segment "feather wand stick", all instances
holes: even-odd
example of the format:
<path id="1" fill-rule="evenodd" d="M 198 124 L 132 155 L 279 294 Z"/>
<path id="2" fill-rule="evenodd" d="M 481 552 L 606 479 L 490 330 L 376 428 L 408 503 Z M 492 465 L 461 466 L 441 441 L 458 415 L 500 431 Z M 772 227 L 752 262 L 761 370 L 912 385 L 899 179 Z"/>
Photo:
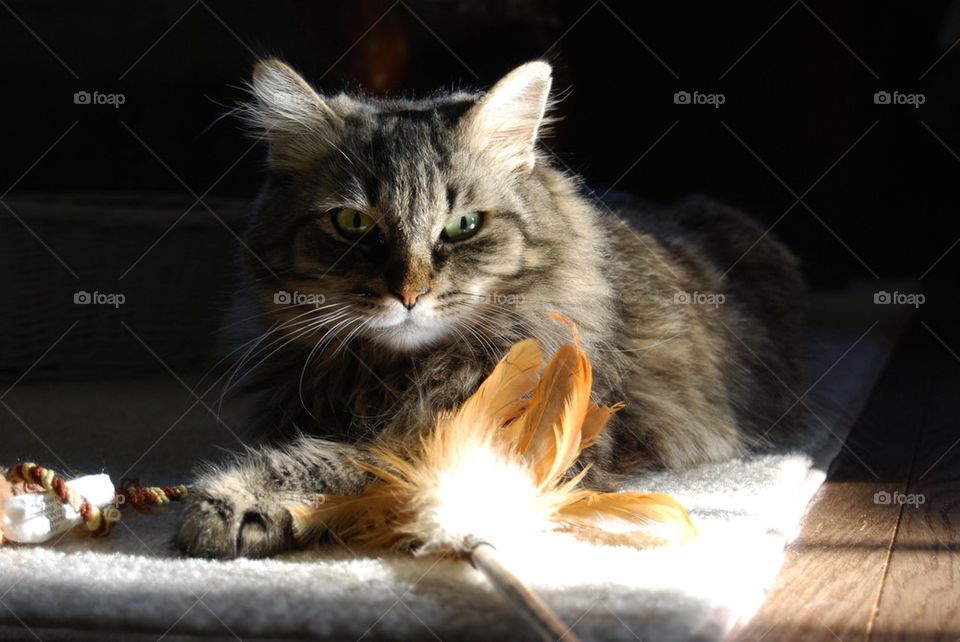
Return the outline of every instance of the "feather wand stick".
<path id="1" fill-rule="evenodd" d="M 534 631 L 546 642 L 556 642 L 565 638 L 568 642 L 579 642 L 579 638 L 549 607 L 542 599 L 515 576 L 499 559 L 493 546 L 486 542 L 478 540 L 470 550 L 468 559 L 473 567 L 481 571 L 491 583 L 504 597 L 507 603 L 513 605 L 526 620 Z"/>
<path id="2" fill-rule="evenodd" d="M 434 428 L 415 443 L 378 443 L 367 446 L 366 461 L 358 462 L 374 479 L 359 496 L 326 496 L 321 504 L 290 506 L 296 539 L 304 543 L 327 531 L 346 544 L 466 558 L 531 622 L 543 638 L 571 638 L 571 631 L 499 561 L 495 546 L 534 547 L 546 532 L 566 532 L 579 539 L 608 544 L 644 547 L 696 538 L 696 530 L 682 506 L 667 494 L 630 492 L 608 493 L 586 489 L 580 484 L 590 468 L 576 466 L 580 454 L 594 444 L 611 417 L 622 405 L 600 406 L 590 400 L 592 373 L 574 324 L 556 314 L 551 316 L 570 325 L 573 341 L 562 346 L 544 366 L 538 342 L 526 339 L 513 346 L 479 387 L 457 410 L 440 416 Z"/>

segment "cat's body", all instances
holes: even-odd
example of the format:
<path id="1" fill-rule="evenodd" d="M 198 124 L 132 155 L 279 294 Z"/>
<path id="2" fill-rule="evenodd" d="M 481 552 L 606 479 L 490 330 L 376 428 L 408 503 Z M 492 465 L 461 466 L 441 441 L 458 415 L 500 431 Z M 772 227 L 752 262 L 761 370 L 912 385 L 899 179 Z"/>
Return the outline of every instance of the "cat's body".
<path id="1" fill-rule="evenodd" d="M 566 329 L 547 317 L 557 311 L 577 323 L 595 374 L 594 395 L 603 402 L 627 401 L 598 444 L 587 452 L 590 485 L 611 487 L 624 475 L 654 468 L 677 468 L 734 457 L 792 430 L 790 411 L 797 376 L 802 287 L 795 259 L 757 225 L 735 211 L 697 196 L 662 210 L 628 202 L 607 206 L 584 197 L 578 180 L 554 168 L 534 147 L 550 89 L 549 66 L 535 62 L 515 70 L 484 96 L 457 95 L 415 103 L 319 97 L 287 67 L 271 61 L 260 65 L 253 86 L 259 102 L 250 113 L 271 140 L 271 180 L 261 199 L 246 242 L 262 261 L 250 260 L 245 302 L 262 339 L 251 344 L 251 354 L 271 354 L 251 375 L 263 384 L 263 420 L 271 429 L 306 433 L 283 446 L 263 448 L 200 477 L 178 541 L 190 553 L 210 556 L 265 555 L 291 546 L 286 502 L 360 491 L 369 478 L 352 463 L 353 443 L 366 439 L 413 439 L 430 427 L 437 412 L 453 407 L 471 393 L 513 341 L 536 337 L 548 353 L 567 338 Z M 277 290 L 296 293 L 290 306 L 274 304 Z M 313 296 L 299 306 L 295 296 Z"/>

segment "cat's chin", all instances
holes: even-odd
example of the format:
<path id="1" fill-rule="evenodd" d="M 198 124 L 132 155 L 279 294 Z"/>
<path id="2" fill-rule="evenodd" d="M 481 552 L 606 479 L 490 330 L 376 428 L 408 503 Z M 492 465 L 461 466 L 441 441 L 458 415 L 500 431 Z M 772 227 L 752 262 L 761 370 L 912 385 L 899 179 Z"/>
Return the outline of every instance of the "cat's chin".
<path id="1" fill-rule="evenodd" d="M 444 325 L 424 325 L 408 320 L 393 325 L 377 327 L 371 330 L 368 335 L 378 344 L 390 350 L 400 353 L 411 353 L 434 347 L 448 338 L 450 334 L 449 328 Z"/>

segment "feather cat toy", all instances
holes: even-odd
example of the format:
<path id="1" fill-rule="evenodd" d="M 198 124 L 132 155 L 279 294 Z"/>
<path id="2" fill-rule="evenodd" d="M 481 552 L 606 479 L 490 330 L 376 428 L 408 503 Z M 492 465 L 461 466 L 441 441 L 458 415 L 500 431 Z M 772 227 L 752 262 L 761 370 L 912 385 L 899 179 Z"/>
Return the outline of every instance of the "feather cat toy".
<path id="1" fill-rule="evenodd" d="M 321 532 L 330 532 L 343 544 L 393 548 L 468 559 L 516 607 L 543 639 L 577 641 L 573 633 L 503 563 L 497 549 L 535 546 L 545 533 L 560 532 L 597 543 L 643 547 L 695 539 L 696 530 L 682 506 L 665 493 L 608 493 L 589 490 L 580 485 L 589 468 L 576 466 L 580 454 L 594 443 L 621 404 L 604 407 L 590 401 L 592 372 L 573 323 L 555 314 L 554 318 L 570 325 L 573 341 L 562 346 L 545 365 L 538 343 L 529 339 L 515 344 L 476 391 L 457 410 L 441 416 L 432 430 L 413 447 L 406 443 L 381 443 L 367 447 L 361 466 L 375 478 L 359 496 L 326 496 L 321 504 L 290 506 L 296 539 L 305 543 Z M 0 516 L 5 534 L 19 542 L 40 542 L 82 521 L 92 533 L 104 533 L 120 514 L 113 506 L 117 497 L 134 506 L 166 503 L 186 496 L 186 487 L 145 487 L 126 479 L 115 491 L 105 474 L 68 482 L 43 466 L 22 462 L 0 478 Z"/>
<path id="2" fill-rule="evenodd" d="M 581 487 L 587 469 L 574 469 L 581 452 L 590 447 L 621 405 L 599 406 L 590 400 L 592 374 L 574 325 L 557 314 L 553 317 L 570 325 L 574 342 L 563 345 L 544 367 L 538 342 L 529 339 L 515 344 L 479 388 L 457 411 L 441 416 L 433 430 L 412 447 L 402 444 L 379 444 L 368 448 L 369 463 L 357 463 L 373 475 L 374 480 L 360 496 L 326 496 L 321 504 L 291 506 L 296 538 L 303 542 L 327 530 L 344 544 L 412 550 L 416 554 L 436 554 L 466 558 L 517 606 L 544 639 L 570 638 L 571 632 L 499 562 L 494 547 L 532 544 L 546 532 L 567 532 L 576 537 L 602 543 L 641 546 L 687 541 L 696 537 L 696 530 L 682 506 L 664 493 L 601 493 Z"/>

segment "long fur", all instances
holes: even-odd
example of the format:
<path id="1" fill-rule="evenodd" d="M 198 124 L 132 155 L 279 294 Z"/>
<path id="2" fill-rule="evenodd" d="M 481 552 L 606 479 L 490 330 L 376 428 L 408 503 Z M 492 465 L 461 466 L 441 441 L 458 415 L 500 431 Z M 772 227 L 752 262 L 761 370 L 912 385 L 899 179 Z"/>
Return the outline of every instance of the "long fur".
<path id="1" fill-rule="evenodd" d="M 591 489 L 613 489 L 625 476 L 649 469 L 689 467 L 787 443 L 800 424 L 792 391 L 800 388 L 799 363 L 803 289 L 796 258 L 761 227 L 735 209 L 697 195 L 667 207 L 609 197 L 602 202 L 588 195 L 581 181 L 558 167 L 538 143 L 549 108 L 549 67 L 540 62 L 521 66 L 487 92 L 442 94 L 422 100 L 385 100 L 353 95 L 321 95 L 282 62 L 264 61 L 252 81 L 254 101 L 244 109 L 251 127 L 270 142 L 270 176 L 255 206 L 242 254 L 242 287 L 236 303 L 237 359 L 225 391 L 246 387 L 261 395 L 258 421 L 269 444 L 214 473 L 202 473 L 178 541 L 191 554 L 219 557 L 270 554 L 293 544 L 282 506 L 289 492 L 359 494 L 373 476 L 352 463 L 367 442 L 416 444 L 441 416 L 468 398 L 514 342 L 530 338 L 553 354 L 567 339 L 548 314 L 556 311 L 578 324 L 584 350 L 594 359 L 593 394 L 600 400 L 624 400 L 626 405 L 576 462 Z M 370 238 L 351 241 L 336 232 L 331 213 L 344 206 L 367 213 L 378 222 Z M 483 225 L 475 236 L 458 243 L 442 242 L 440 231 L 449 219 L 470 211 L 484 212 Z M 401 284 L 417 284 L 429 290 L 408 313 L 394 295 Z M 277 304 L 282 292 L 312 298 Z"/>

